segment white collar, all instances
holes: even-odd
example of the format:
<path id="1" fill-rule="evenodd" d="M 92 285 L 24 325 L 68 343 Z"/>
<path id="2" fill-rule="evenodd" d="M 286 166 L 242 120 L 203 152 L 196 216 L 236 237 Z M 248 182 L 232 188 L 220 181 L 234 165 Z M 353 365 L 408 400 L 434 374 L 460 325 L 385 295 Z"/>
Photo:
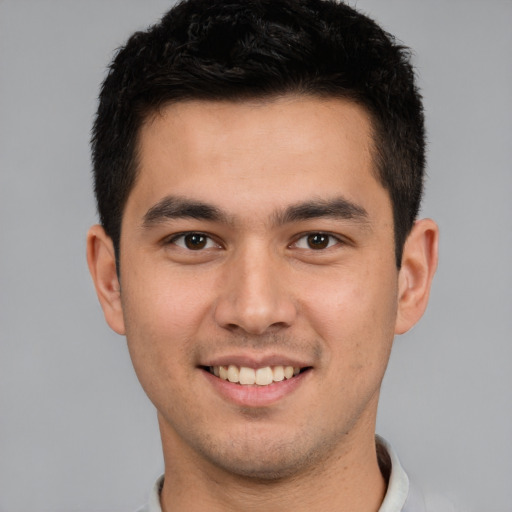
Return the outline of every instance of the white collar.
<path id="1" fill-rule="evenodd" d="M 376 441 L 379 458 L 379 463 L 389 475 L 388 488 L 384 499 L 378 512 L 425 512 L 423 501 L 415 491 L 410 488 L 409 480 L 396 454 L 390 445 L 381 436 L 376 436 Z M 163 485 L 164 477 L 163 474 L 155 483 L 151 491 L 150 497 L 146 506 L 138 510 L 138 512 L 162 512 L 159 495 Z"/>
<path id="2" fill-rule="evenodd" d="M 379 457 L 379 464 L 389 475 L 387 492 L 381 505 L 378 512 L 425 512 L 425 508 L 423 500 L 415 489 L 411 487 L 408 477 L 400 463 L 397 455 L 389 443 L 380 436 L 376 435 L 377 452 Z"/>

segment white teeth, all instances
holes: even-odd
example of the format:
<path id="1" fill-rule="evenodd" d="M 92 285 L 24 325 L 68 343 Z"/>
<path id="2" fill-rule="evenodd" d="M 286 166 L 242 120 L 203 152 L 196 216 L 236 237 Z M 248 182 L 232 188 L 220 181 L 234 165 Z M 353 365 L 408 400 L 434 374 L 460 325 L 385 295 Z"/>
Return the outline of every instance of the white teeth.
<path id="1" fill-rule="evenodd" d="M 300 368 L 291 366 L 279 366 L 271 367 L 269 366 L 256 369 L 245 367 L 238 367 L 235 365 L 219 366 L 210 367 L 210 372 L 224 380 L 234 383 L 238 383 L 242 385 L 254 385 L 265 386 L 275 382 L 279 382 L 285 379 L 289 379 L 300 373 Z"/>
<path id="2" fill-rule="evenodd" d="M 239 382 L 239 372 L 238 368 L 234 365 L 229 365 L 227 373 L 227 378 L 230 382 L 235 383 Z"/>
<path id="3" fill-rule="evenodd" d="M 224 380 L 228 380 L 228 371 L 227 367 L 223 366 L 220 366 L 219 369 L 219 377 Z M 215 373 L 215 368 L 214 370 L 214 375 Z"/>
<path id="4" fill-rule="evenodd" d="M 239 376 L 239 380 L 240 384 L 248 385 L 255 384 L 256 380 L 256 373 L 254 369 L 245 367 L 241 367 L 240 369 Z"/>
<path id="5" fill-rule="evenodd" d="M 273 372 L 271 368 L 269 367 L 264 367 L 256 370 L 256 384 L 261 385 L 267 385 L 273 382 Z"/>
<path id="6" fill-rule="evenodd" d="M 278 382 L 284 380 L 285 377 L 284 370 L 283 366 L 275 366 L 273 370 L 273 380 Z"/>
<path id="7" fill-rule="evenodd" d="M 293 377 L 294 371 L 293 367 L 289 366 L 286 366 L 284 369 L 284 375 L 286 379 L 289 379 Z"/>

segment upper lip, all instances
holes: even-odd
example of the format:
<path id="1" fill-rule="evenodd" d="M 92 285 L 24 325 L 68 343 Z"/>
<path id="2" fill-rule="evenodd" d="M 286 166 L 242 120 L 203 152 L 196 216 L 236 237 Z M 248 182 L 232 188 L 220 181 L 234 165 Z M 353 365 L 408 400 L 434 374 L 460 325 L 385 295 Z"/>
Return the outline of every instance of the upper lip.
<path id="1" fill-rule="evenodd" d="M 210 358 L 199 366 L 207 366 L 207 367 L 235 365 L 239 367 L 257 368 L 261 368 L 269 366 L 290 366 L 302 368 L 312 366 L 312 365 L 305 360 L 294 356 L 275 354 L 238 354 L 224 354 Z"/>

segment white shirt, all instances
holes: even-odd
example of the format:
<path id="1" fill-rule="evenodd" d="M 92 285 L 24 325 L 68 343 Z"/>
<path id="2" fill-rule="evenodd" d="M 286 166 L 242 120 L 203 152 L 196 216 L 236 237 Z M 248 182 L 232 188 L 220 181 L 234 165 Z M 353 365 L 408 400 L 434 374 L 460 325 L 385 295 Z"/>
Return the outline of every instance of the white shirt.
<path id="1" fill-rule="evenodd" d="M 388 488 L 384 499 L 378 512 L 426 512 L 425 503 L 420 493 L 411 486 L 407 475 L 402 467 L 396 454 L 390 445 L 380 436 L 376 436 L 376 440 L 379 457 L 379 462 L 389 474 Z M 155 483 L 151 491 L 148 503 L 143 507 L 136 512 L 162 512 L 159 495 L 163 484 L 163 474 Z"/>

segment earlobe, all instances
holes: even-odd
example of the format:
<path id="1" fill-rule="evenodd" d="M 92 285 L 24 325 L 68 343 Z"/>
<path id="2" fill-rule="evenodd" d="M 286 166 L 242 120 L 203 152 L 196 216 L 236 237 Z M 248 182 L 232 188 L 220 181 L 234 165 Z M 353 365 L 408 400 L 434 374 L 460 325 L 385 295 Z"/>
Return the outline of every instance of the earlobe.
<path id="1" fill-rule="evenodd" d="M 122 307 L 119 282 L 116 270 L 116 263 L 114 247 L 111 239 L 105 232 L 102 226 L 98 225 L 94 225 L 90 229 L 87 236 L 87 259 L 90 272 L 95 286 L 96 292 L 107 322 L 112 329 L 119 334 L 125 334 L 125 330 Z"/>
<path id="2" fill-rule="evenodd" d="M 435 222 L 430 219 L 424 219 L 415 222 L 404 246 L 401 267 L 398 280 L 398 310 L 395 330 L 395 334 L 402 334 L 409 330 L 422 316 L 427 306 L 432 280 L 437 267 L 439 230 Z"/>

